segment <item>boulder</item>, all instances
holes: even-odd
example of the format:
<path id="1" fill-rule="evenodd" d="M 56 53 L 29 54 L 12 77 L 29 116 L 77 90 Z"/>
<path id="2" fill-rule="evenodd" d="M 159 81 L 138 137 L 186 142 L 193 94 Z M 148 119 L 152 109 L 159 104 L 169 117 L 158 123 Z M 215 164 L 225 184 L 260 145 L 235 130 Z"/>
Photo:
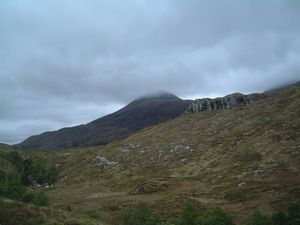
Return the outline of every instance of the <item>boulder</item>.
<path id="1" fill-rule="evenodd" d="M 145 189 L 143 185 L 138 185 L 134 188 L 133 192 L 134 190 L 134 193 L 140 193 L 145 192 Z"/>
<path id="2" fill-rule="evenodd" d="M 153 179 L 141 184 L 136 185 L 130 192 L 132 194 L 150 193 L 157 192 L 165 190 L 168 186 L 168 182 L 165 180 L 159 180 Z"/>

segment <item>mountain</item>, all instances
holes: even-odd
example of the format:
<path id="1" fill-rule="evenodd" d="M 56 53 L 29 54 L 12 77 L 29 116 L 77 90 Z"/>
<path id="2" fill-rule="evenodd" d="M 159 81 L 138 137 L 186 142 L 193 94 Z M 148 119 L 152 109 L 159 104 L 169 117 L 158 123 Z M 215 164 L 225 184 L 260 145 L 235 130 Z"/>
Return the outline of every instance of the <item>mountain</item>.
<path id="1" fill-rule="evenodd" d="M 135 100 L 123 108 L 116 112 L 95 120 L 87 124 L 73 127 L 63 128 L 57 131 L 46 132 L 39 135 L 32 136 L 17 145 L 24 148 L 56 149 L 61 149 L 75 147 L 81 147 L 103 145 L 129 136 L 145 128 L 176 117 L 183 113 L 191 102 L 188 100 L 183 100 L 172 94 L 164 92 L 158 93 L 142 97 Z"/>
<path id="2" fill-rule="evenodd" d="M 103 224 L 119 224 L 112 218 L 117 218 L 119 212 L 123 208 L 136 206 L 140 201 L 147 202 L 165 219 L 174 217 L 179 214 L 184 202 L 188 200 L 199 206 L 201 215 L 211 208 L 220 207 L 225 209 L 235 216 L 236 224 L 245 224 L 247 220 L 255 210 L 259 210 L 268 215 L 279 209 L 286 209 L 289 204 L 300 200 L 300 156 L 299 152 L 300 140 L 300 86 L 292 87 L 268 94 L 263 98 L 253 102 L 249 105 L 236 107 L 229 109 L 210 110 L 184 114 L 178 117 L 140 131 L 124 139 L 102 146 L 91 148 L 72 149 L 51 154 L 52 158 L 61 168 L 60 179 L 53 189 L 49 190 L 48 194 L 54 208 L 64 204 L 70 204 L 78 214 L 89 208 L 95 208 L 100 211 L 103 216 Z"/>
<path id="3" fill-rule="evenodd" d="M 59 168 L 58 181 L 50 188 L 38 188 L 30 191 L 36 192 L 43 190 L 49 198 L 49 207 L 36 208 L 31 205 L 0 198 L 0 224 L 36 224 L 37 219 L 49 220 L 49 224 L 79 224 L 120 224 L 119 217 L 121 210 L 137 206 L 139 202 L 147 202 L 165 221 L 179 216 L 185 201 L 193 202 L 201 216 L 205 215 L 208 211 L 220 206 L 232 215 L 236 224 L 247 224 L 252 213 L 257 210 L 269 216 L 279 209 L 286 210 L 289 204 L 300 200 L 300 156 L 299 152 L 300 140 L 300 86 L 293 85 L 286 88 L 254 96 L 250 104 L 247 96 L 236 94 L 209 100 L 213 107 L 203 107 L 203 103 L 207 105 L 208 99 L 193 101 L 197 110 L 186 112 L 177 117 L 139 131 L 128 137 L 108 144 L 94 147 L 83 147 L 58 151 L 19 151 L 25 159 L 46 160 Z M 123 113 L 157 102 L 166 102 L 165 97 L 147 96 L 136 100 L 123 109 Z M 101 220 L 84 221 L 89 211 L 100 212 Z M 12 165 L 0 160 L 0 175 L 10 170 L 14 172 Z M 14 150 L 0 144 L 0 152 Z M 223 103 L 229 101 L 231 107 L 221 107 Z M 24 223 L 28 218 L 32 218 L 33 222 Z"/>

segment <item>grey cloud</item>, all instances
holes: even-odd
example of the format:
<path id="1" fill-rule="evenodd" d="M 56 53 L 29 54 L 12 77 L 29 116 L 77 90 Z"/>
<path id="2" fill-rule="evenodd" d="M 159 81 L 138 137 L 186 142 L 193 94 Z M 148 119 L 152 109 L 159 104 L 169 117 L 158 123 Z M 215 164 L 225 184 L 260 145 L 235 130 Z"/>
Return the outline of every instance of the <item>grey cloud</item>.
<path id="1" fill-rule="evenodd" d="M 45 131 L 87 122 L 119 108 L 135 98 L 146 93 L 162 90 L 169 91 L 184 98 L 189 96 L 198 97 L 223 95 L 238 91 L 247 93 L 260 91 L 300 79 L 300 9 L 300 3 L 295 0 L 240 1 L 234 0 L 221 1 L 177 0 L 152 1 L 148 0 L 111 1 L 81 0 L 73 1 L 43 0 L 2 0 L 0 6 L 0 142 L 15 143 L 30 135 Z"/>

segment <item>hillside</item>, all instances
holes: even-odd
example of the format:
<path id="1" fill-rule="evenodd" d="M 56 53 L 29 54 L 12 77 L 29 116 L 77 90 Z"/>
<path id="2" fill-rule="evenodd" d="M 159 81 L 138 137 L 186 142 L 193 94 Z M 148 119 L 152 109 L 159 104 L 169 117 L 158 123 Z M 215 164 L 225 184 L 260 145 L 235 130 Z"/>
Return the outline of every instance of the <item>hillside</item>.
<path id="1" fill-rule="evenodd" d="M 100 223 L 94 219 L 86 216 L 84 212 L 80 214 L 75 214 L 61 207 L 48 207 L 47 198 L 45 194 L 46 188 L 37 188 L 30 185 L 31 182 L 27 183 L 28 179 L 33 179 L 37 175 L 39 176 L 46 171 L 41 166 L 40 162 L 46 159 L 50 163 L 53 155 L 49 155 L 42 152 L 23 152 L 22 157 L 20 153 L 6 144 L 0 144 L 0 224 L 11 225 L 30 225 L 43 224 L 47 225 L 62 224 L 82 224 L 99 225 Z M 31 172 L 36 172 L 36 174 L 28 174 L 28 165 L 30 164 L 32 169 Z"/>
<path id="2" fill-rule="evenodd" d="M 51 206 L 58 207 L 64 204 L 70 204 L 75 212 L 81 212 L 90 208 L 96 208 L 100 210 L 106 223 L 114 223 L 116 217 L 121 208 L 133 206 L 142 201 L 148 202 L 154 208 L 165 218 L 170 218 L 178 214 L 183 202 L 189 199 L 195 202 L 203 212 L 215 207 L 225 208 L 235 216 L 235 220 L 238 224 L 242 224 L 256 208 L 268 214 L 279 208 L 284 208 L 292 202 L 300 201 L 300 86 L 292 86 L 276 92 L 266 93 L 265 98 L 258 100 L 247 106 L 236 107 L 229 110 L 217 110 L 186 114 L 179 117 L 145 129 L 123 140 L 117 141 L 101 147 L 74 149 L 55 154 L 54 160 L 61 168 L 60 179 L 53 189 L 48 192 L 50 199 Z"/>
<path id="3" fill-rule="evenodd" d="M 125 107 L 116 112 L 93 121 L 85 125 L 75 126 L 76 127 L 63 128 L 57 131 L 46 132 L 39 135 L 31 136 L 22 142 L 17 146 L 24 148 L 57 149 L 61 149 L 75 147 L 82 147 L 102 145 L 127 137 L 136 132 L 148 127 L 176 117 L 183 113 L 191 102 L 188 100 L 182 100 L 176 96 L 168 93 L 159 93 L 159 94 L 143 97 L 133 101 Z"/>

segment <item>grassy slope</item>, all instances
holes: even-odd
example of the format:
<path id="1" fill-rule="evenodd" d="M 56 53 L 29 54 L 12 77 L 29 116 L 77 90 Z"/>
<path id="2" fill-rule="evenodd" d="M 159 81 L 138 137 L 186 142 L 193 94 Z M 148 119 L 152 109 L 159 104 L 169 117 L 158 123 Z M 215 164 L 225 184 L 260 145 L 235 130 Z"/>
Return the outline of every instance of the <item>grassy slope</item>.
<path id="1" fill-rule="evenodd" d="M 83 211 L 81 214 L 69 212 L 65 210 L 62 210 L 62 206 L 54 208 L 52 207 L 39 207 L 34 205 L 21 202 L 5 198 L 0 196 L 0 224 L 11 225 L 21 224 L 24 225 L 40 225 L 44 224 L 44 225 L 77 224 L 87 224 L 91 225 L 98 224 L 102 224 L 95 220 L 86 216 Z M 15 166 L 10 162 L 6 159 L 5 155 L 11 151 L 16 150 L 7 145 L 0 144 L 0 171 L 1 175 L 8 176 L 18 176 L 19 174 Z M 55 155 L 44 152 L 31 152 L 27 151 L 25 152 L 21 152 L 24 157 L 25 158 L 30 156 L 36 159 L 46 158 L 52 161 Z M 35 190 L 31 189 L 31 191 L 38 191 L 40 190 Z M 45 189 L 46 193 L 49 190 Z"/>
<path id="2" fill-rule="evenodd" d="M 120 208 L 137 204 L 140 201 L 146 201 L 159 210 L 164 217 L 175 216 L 183 202 L 187 199 L 193 199 L 204 210 L 214 207 L 223 207 L 237 216 L 237 222 L 242 222 L 255 209 L 260 209 L 267 213 L 300 199 L 300 159 L 299 155 L 300 143 L 299 135 L 300 131 L 300 86 L 270 94 L 268 98 L 260 100 L 248 107 L 224 111 L 210 111 L 185 115 L 144 130 L 124 140 L 115 142 L 103 147 L 71 150 L 56 154 L 56 162 L 61 164 L 62 172 L 61 179 L 53 190 L 49 192 L 52 205 L 57 206 L 66 203 L 71 204 L 76 212 L 81 212 L 88 208 L 100 208 L 103 212 L 104 220 L 110 221 Z M 102 168 L 93 159 L 97 156 L 103 156 L 119 163 L 116 167 Z M 143 184 L 147 193 L 135 194 L 131 193 L 134 187 L 139 184 Z"/>
<path id="3" fill-rule="evenodd" d="M 60 209 L 55 209 L 51 207 L 38 207 L 33 205 L 27 204 L 20 202 L 7 199 L 0 198 L 0 223 L 7 225 L 102 225 L 104 224 L 92 218 L 90 218 L 84 214 L 78 214 L 70 212 Z"/>

